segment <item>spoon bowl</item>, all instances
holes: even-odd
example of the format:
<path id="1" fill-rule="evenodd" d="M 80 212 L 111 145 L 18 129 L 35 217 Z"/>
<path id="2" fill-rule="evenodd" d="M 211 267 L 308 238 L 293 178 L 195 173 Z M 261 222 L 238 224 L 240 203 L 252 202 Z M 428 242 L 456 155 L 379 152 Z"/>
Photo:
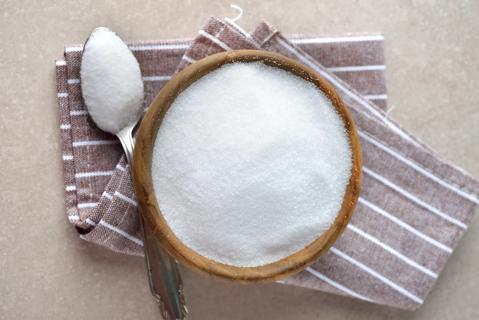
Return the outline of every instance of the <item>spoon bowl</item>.
<path id="1" fill-rule="evenodd" d="M 93 31 L 84 46 L 80 71 L 82 95 L 90 115 L 97 126 L 103 130 L 117 136 L 122 145 L 131 169 L 134 145 L 133 130 L 141 118 L 143 108 L 144 90 L 140 67 L 136 59 L 125 43 L 113 32 L 107 28 L 101 27 Z M 144 240 L 145 256 L 149 284 L 151 292 L 158 304 L 164 319 L 187 319 L 187 310 L 183 294 L 182 282 L 176 261 L 165 253 L 152 235 L 151 229 L 147 224 L 143 224 L 143 220 L 140 215 L 140 222 Z"/>

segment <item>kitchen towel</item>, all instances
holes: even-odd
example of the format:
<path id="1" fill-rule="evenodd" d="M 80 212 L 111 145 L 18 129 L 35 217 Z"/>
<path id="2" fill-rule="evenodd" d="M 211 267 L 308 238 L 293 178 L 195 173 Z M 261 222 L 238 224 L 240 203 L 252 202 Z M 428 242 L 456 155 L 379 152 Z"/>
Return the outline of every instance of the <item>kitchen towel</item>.
<path id="1" fill-rule="evenodd" d="M 308 269 L 282 282 L 348 296 L 405 309 L 414 309 L 421 305 L 460 238 L 471 220 L 478 203 L 479 183 L 462 171 L 442 161 L 427 147 L 388 118 L 382 109 L 386 108 L 382 35 L 370 35 L 335 37 L 299 36 L 287 38 L 264 22 L 250 35 L 233 25 L 212 17 L 193 41 L 161 41 L 129 45 L 141 64 L 146 93 L 146 107 L 174 71 L 208 55 L 225 50 L 255 48 L 282 53 L 314 69 L 334 85 L 348 106 L 357 124 L 363 149 L 364 165 L 364 180 L 360 199 L 351 223 L 332 249 Z M 65 48 L 65 60 L 57 61 L 58 98 L 60 109 L 60 125 L 65 177 L 66 201 L 69 220 L 74 223 L 83 238 L 123 253 L 142 255 L 142 243 L 130 177 L 117 140 L 96 128 L 89 118 L 80 96 L 79 69 L 82 47 L 74 46 Z"/>

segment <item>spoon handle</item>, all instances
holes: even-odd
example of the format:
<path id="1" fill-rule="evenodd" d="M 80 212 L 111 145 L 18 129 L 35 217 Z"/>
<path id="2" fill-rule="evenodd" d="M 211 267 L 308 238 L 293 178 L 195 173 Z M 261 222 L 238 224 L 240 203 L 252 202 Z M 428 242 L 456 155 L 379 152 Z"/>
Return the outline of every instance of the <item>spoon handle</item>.
<path id="1" fill-rule="evenodd" d="M 149 225 L 143 221 L 142 215 L 140 213 L 140 223 L 144 238 L 145 262 L 146 260 L 147 271 L 150 290 L 153 296 L 159 305 L 162 315 L 165 320 L 186 320 L 188 313 L 184 297 L 182 281 L 177 262 L 163 250 L 157 242 L 155 237 Z M 132 154 L 134 146 L 134 142 L 132 134 L 133 126 L 124 129 L 118 133 L 118 137 L 122 145 L 131 169 L 132 161 Z"/>

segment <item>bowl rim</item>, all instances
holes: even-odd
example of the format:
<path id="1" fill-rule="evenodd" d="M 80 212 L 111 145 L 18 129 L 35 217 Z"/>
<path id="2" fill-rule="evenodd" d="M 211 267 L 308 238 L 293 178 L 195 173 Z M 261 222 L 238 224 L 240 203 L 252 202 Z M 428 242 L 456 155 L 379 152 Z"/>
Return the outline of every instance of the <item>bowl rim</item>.
<path id="1" fill-rule="evenodd" d="M 144 117 L 136 136 L 136 145 L 134 151 L 134 159 L 132 168 L 135 191 L 139 206 L 140 212 L 153 231 L 158 243 L 166 249 L 168 253 L 194 270 L 223 278 L 244 282 L 272 281 L 284 278 L 303 269 L 312 263 L 330 248 L 345 228 L 351 218 L 359 196 L 362 177 L 362 159 L 360 143 L 355 125 L 351 116 L 344 103 L 331 84 L 316 72 L 310 68 L 280 54 L 256 50 L 234 50 L 211 55 L 188 66 L 172 77 L 156 96 Z M 331 101 L 341 118 L 347 131 L 352 153 L 352 164 L 351 175 L 346 189 L 341 208 L 330 228 L 304 248 L 280 260 L 265 265 L 250 267 L 243 267 L 224 264 L 207 258 L 191 249 L 178 239 L 167 223 L 162 214 L 154 192 L 151 174 L 151 168 L 154 142 L 163 118 L 177 96 L 195 81 L 223 65 L 237 62 L 259 62 L 288 71 L 316 85 L 327 97 Z"/>

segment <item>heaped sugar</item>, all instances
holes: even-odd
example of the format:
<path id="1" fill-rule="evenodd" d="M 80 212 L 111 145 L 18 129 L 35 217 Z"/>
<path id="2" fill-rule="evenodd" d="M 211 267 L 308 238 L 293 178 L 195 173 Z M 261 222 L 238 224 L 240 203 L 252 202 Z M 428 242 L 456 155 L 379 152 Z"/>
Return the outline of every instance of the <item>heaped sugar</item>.
<path id="1" fill-rule="evenodd" d="M 275 262 L 302 249 L 329 228 L 340 210 L 352 167 L 351 152 L 348 136 L 341 118 L 325 95 L 314 85 L 288 72 L 258 62 L 227 64 L 195 82 L 177 97 L 161 124 L 154 146 L 152 172 L 154 188 L 161 210 L 170 228 L 183 243 L 201 255 L 224 264 L 253 267 Z"/>

